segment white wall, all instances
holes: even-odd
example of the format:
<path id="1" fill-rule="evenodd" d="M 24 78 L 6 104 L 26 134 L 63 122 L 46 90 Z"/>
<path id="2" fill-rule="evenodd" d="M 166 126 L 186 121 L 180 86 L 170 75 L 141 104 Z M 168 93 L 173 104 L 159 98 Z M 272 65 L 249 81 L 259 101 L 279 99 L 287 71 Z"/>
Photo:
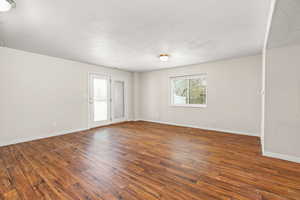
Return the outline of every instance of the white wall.
<path id="1" fill-rule="evenodd" d="M 287 46 L 279 48 L 269 49 L 267 52 L 266 62 L 267 60 L 266 71 L 265 120 L 265 134 L 264 139 L 265 145 L 264 154 L 300 162 L 300 105 L 300 45 L 295 45 L 293 46 Z"/>
<path id="2" fill-rule="evenodd" d="M 133 96 L 134 112 L 134 119 L 139 119 L 140 102 L 140 96 L 139 98 L 140 92 L 139 93 L 140 87 L 140 73 L 136 72 L 134 72 L 133 75 L 134 88 L 133 90 L 134 98 Z"/>
<path id="3" fill-rule="evenodd" d="M 265 86 L 264 104 L 262 130 L 262 134 L 263 154 L 267 156 L 298 162 L 300 163 L 300 136 L 299 132 L 300 128 L 300 44 L 299 30 L 300 24 L 299 18 L 300 0 L 273 0 L 274 9 L 270 19 L 264 52 L 265 68 L 264 78 Z"/>
<path id="4" fill-rule="evenodd" d="M 139 81 L 140 85 L 139 88 L 140 108 L 138 112 L 139 119 L 165 122 L 170 123 L 182 124 L 204 128 L 221 130 L 257 136 L 260 136 L 261 102 L 261 82 L 262 60 L 261 56 L 251 56 L 235 59 L 208 63 L 157 71 L 140 73 Z M 176 107 L 170 106 L 169 76 L 198 74 L 201 73 L 208 73 L 208 106 L 204 108 Z"/>
<path id="5" fill-rule="evenodd" d="M 84 129 L 88 128 L 88 106 L 87 102 L 88 92 L 88 72 L 94 72 L 110 74 L 114 77 L 125 79 L 126 83 L 126 97 L 128 116 L 129 119 L 133 118 L 134 113 L 132 104 L 133 82 L 132 73 L 66 60 L 0 47 L 0 92 L 1 96 L 0 101 L 0 146 L 6 144 L 46 137 L 70 131 Z"/>
<path id="6" fill-rule="evenodd" d="M 205 128 L 221 130 L 258 136 L 260 123 L 261 56 L 254 56 L 183 67 L 143 73 L 132 73 L 51 57 L 21 51 L 7 48 L 0 48 L 0 143 L 2 145 L 51 136 L 62 133 L 84 129 L 88 128 L 88 118 L 87 101 L 88 89 L 87 72 L 107 73 L 126 80 L 127 85 L 126 96 L 128 119 L 141 119 L 188 125 Z M 208 72 L 208 108 L 170 107 L 169 102 L 169 76 L 197 74 Z"/>

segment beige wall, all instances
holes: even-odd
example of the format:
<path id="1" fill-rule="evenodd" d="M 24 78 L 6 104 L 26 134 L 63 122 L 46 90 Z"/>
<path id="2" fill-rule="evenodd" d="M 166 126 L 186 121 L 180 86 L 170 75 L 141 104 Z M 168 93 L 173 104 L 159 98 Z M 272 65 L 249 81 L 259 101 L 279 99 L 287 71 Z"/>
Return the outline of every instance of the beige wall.
<path id="1" fill-rule="evenodd" d="M 0 92 L 1 96 L 0 101 L 0 145 L 29 140 L 42 137 L 46 137 L 74 130 L 86 129 L 88 125 L 88 106 L 87 102 L 88 92 L 88 72 L 94 72 L 110 74 L 114 77 L 125 79 L 127 85 L 126 94 L 126 98 L 128 114 L 129 119 L 133 118 L 132 91 L 133 93 L 132 83 L 133 85 L 132 73 L 96 66 L 31 53 L 0 47 Z"/>
<path id="2" fill-rule="evenodd" d="M 262 60 L 261 56 L 251 56 L 235 59 L 215 62 L 157 71 L 140 73 L 139 82 L 139 99 L 140 104 L 137 118 L 146 120 L 159 121 L 171 123 L 187 125 L 205 128 L 221 130 L 238 133 L 259 136 L 260 132 L 261 106 L 261 82 Z M 205 108 L 173 107 L 169 105 L 170 99 L 169 80 L 169 76 L 198 74 L 201 73 L 208 73 L 208 106 Z"/>
<path id="3" fill-rule="evenodd" d="M 266 79 L 265 128 L 264 138 L 266 154 L 300 162 L 300 93 L 300 45 L 291 46 L 285 46 L 285 47 L 270 49 L 267 51 Z"/>

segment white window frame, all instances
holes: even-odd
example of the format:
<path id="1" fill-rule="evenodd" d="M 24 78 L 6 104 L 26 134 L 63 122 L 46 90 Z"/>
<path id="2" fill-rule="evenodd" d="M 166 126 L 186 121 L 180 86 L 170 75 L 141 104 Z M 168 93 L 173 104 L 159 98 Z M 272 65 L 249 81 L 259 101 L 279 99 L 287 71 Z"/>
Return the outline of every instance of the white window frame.
<path id="1" fill-rule="evenodd" d="M 191 75 L 175 76 L 169 77 L 170 85 L 170 106 L 179 107 L 194 107 L 203 108 L 207 107 L 208 101 L 208 86 L 206 86 L 206 104 L 174 104 L 174 94 L 174 80 L 178 80 L 195 79 L 202 78 L 204 75 L 207 79 L 208 74 L 206 73 L 202 73 L 200 74 L 195 75 Z M 189 93 L 189 88 L 187 92 Z M 188 95 L 189 97 L 189 94 Z"/>

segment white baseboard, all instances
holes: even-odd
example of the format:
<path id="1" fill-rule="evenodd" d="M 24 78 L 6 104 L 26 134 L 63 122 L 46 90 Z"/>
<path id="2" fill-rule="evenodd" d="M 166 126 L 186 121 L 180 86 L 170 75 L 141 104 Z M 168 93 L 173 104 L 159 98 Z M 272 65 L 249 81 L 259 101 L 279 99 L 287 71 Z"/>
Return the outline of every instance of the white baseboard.
<path id="1" fill-rule="evenodd" d="M 130 121 L 144 121 L 146 120 L 137 119 L 133 119 Z"/>
<path id="2" fill-rule="evenodd" d="M 83 128 L 81 129 L 76 129 L 64 131 L 59 132 L 50 134 L 46 136 L 36 136 L 31 137 L 21 138 L 16 139 L 4 142 L 2 140 L 0 143 L 0 147 L 2 146 L 6 146 L 19 143 L 27 142 L 35 140 L 43 139 L 56 136 L 68 134 L 72 133 L 76 133 L 77 132 L 89 130 L 91 128 Z M 111 125 L 116 124 L 122 122 L 131 121 L 133 120 L 125 120 L 123 121 L 115 121 L 108 124 L 106 125 Z M 98 128 L 100 127 L 96 127 L 94 128 Z"/>
<path id="3" fill-rule="evenodd" d="M 55 136 L 63 135 L 67 134 L 74 133 L 82 131 L 89 130 L 88 128 L 84 128 L 82 129 L 78 129 L 63 131 L 47 135 L 48 136 L 36 136 L 38 137 L 32 136 L 34 137 L 19 138 L 14 140 L 3 142 L 1 140 L 0 144 L 0 148 L 2 146 L 6 146 L 19 143 L 27 142 L 35 140 L 43 139 Z"/>
<path id="4" fill-rule="evenodd" d="M 215 131 L 227 133 L 237 134 L 242 135 L 246 135 L 251 136 L 260 137 L 259 134 L 255 133 L 244 132 L 240 131 L 229 130 L 213 128 L 205 127 L 201 127 L 193 125 L 183 124 L 181 124 L 169 122 L 155 120 L 139 119 L 140 120 L 135 119 L 135 121 L 145 121 L 149 122 L 165 124 L 170 125 L 185 127 L 200 129 L 205 130 Z"/>
<path id="5" fill-rule="evenodd" d="M 269 152 L 264 151 L 263 154 L 265 156 L 275 158 L 289 161 L 294 162 L 300 163 L 300 157 L 291 156 L 284 154 Z"/>

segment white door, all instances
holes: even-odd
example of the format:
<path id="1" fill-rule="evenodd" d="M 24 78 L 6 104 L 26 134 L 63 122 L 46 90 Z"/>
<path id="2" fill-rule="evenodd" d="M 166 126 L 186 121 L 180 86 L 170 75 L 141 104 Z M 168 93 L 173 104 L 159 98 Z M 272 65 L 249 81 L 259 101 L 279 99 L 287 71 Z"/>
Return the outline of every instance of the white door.
<path id="1" fill-rule="evenodd" d="M 125 119 L 125 85 L 124 81 L 114 80 L 113 83 L 113 104 L 113 110 L 112 108 L 113 114 L 113 121 L 117 122 L 126 120 Z"/>
<path id="2" fill-rule="evenodd" d="M 111 121 L 111 110 L 110 83 L 110 78 L 111 77 L 97 74 L 89 74 L 89 127 L 91 128 L 103 125 L 109 124 Z"/>

